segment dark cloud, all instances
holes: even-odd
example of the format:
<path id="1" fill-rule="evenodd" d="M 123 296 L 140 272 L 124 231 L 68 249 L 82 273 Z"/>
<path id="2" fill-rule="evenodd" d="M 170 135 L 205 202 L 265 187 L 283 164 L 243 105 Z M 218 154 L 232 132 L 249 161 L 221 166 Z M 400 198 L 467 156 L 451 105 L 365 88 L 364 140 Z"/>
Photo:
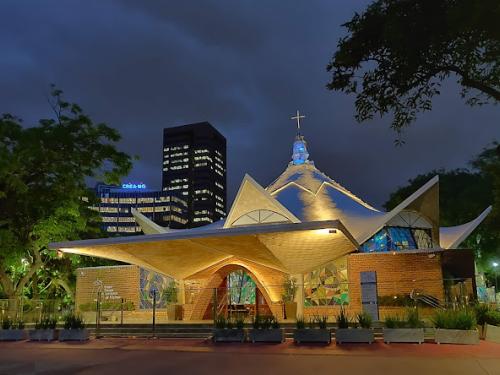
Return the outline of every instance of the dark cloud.
<path id="1" fill-rule="evenodd" d="M 498 107 L 469 108 L 464 105 L 453 82 L 447 83 L 432 112 L 422 115 L 406 135 L 407 145 L 401 148 L 393 147 L 394 134 L 389 130 L 390 117 L 359 125 L 353 118 L 353 98 L 324 89 L 329 77 L 325 67 L 343 33 L 340 25 L 365 6 L 367 1 L 200 1 L 196 2 L 152 1 L 23 1 L 5 0 L 0 3 L 0 112 L 11 112 L 23 117 L 27 125 L 49 113 L 45 100 L 49 83 L 53 82 L 66 91 L 68 97 L 79 103 L 98 121 L 106 121 L 123 134 L 122 149 L 141 157 L 129 178 L 159 187 L 161 178 L 161 136 L 163 127 L 208 119 L 228 138 L 228 151 L 230 198 L 234 195 L 244 173 L 248 173 L 265 186 L 284 169 L 290 158 L 294 129 L 290 116 L 298 109 L 306 114 L 303 131 L 309 143 L 311 156 L 320 169 L 369 202 L 380 205 L 393 189 L 418 173 L 441 167 L 460 167 L 495 138 L 500 138 Z"/>

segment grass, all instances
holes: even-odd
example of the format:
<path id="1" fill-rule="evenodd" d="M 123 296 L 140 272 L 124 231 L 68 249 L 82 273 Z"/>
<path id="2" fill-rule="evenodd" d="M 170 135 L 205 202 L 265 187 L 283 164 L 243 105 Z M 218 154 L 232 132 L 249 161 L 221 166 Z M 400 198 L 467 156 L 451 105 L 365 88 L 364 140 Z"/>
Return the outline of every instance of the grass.
<path id="1" fill-rule="evenodd" d="M 347 314 L 343 306 L 341 306 L 340 311 L 336 318 L 338 328 L 348 328 L 349 324 L 349 319 Z"/>
<path id="2" fill-rule="evenodd" d="M 372 317 L 367 312 L 363 312 L 357 315 L 357 321 L 360 327 L 363 328 L 367 329 L 371 328 L 372 322 Z"/>
<path id="3" fill-rule="evenodd" d="M 436 311 L 434 315 L 432 320 L 436 328 L 443 329 L 470 330 L 476 329 L 476 315 L 474 311 L 470 309 L 462 309 L 460 310 L 446 310 Z"/>

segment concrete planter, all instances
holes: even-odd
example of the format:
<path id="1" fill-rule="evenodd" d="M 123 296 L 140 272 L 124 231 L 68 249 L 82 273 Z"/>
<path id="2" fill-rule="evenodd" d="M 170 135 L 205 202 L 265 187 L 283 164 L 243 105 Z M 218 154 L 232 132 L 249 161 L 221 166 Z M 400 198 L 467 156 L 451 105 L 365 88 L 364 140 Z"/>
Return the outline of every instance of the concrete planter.
<path id="1" fill-rule="evenodd" d="M 285 341 L 284 330 L 279 328 L 274 329 L 253 329 L 249 330 L 249 340 L 253 343 L 257 342 L 261 342 L 280 343 Z"/>
<path id="2" fill-rule="evenodd" d="M 422 344 L 424 341 L 424 328 L 383 328 L 384 342 L 387 343 L 415 343 Z"/>
<path id="3" fill-rule="evenodd" d="M 493 342 L 500 343 L 500 327 L 487 324 L 484 327 L 484 334 L 485 340 Z"/>
<path id="4" fill-rule="evenodd" d="M 213 341 L 216 342 L 244 342 L 246 337 L 245 332 L 243 329 L 214 329 L 213 332 Z"/>
<path id="5" fill-rule="evenodd" d="M 367 343 L 371 344 L 374 340 L 374 334 L 372 329 L 360 328 L 340 328 L 335 330 L 335 340 L 337 344 L 348 343 Z"/>
<path id="6" fill-rule="evenodd" d="M 52 341 L 57 339 L 57 330 L 53 329 L 35 329 L 29 331 L 29 339 L 32 341 Z"/>
<path id="7" fill-rule="evenodd" d="M 466 344 L 470 345 L 475 344 L 479 344 L 479 332 L 476 330 L 463 330 L 441 329 L 436 329 L 435 334 L 435 342 L 438 344 Z"/>
<path id="8" fill-rule="evenodd" d="M 86 329 L 63 329 L 59 331 L 59 341 L 85 341 L 89 339 L 89 331 Z"/>
<path id="9" fill-rule="evenodd" d="M 26 331 L 23 329 L 0 329 L 0 341 L 18 341 L 25 340 L 26 338 Z"/>
<path id="10" fill-rule="evenodd" d="M 295 329 L 293 333 L 294 341 L 299 344 L 302 343 L 324 343 L 328 344 L 331 343 L 331 333 L 330 329 L 320 329 L 312 328 L 308 329 L 304 328 L 305 329 Z"/>

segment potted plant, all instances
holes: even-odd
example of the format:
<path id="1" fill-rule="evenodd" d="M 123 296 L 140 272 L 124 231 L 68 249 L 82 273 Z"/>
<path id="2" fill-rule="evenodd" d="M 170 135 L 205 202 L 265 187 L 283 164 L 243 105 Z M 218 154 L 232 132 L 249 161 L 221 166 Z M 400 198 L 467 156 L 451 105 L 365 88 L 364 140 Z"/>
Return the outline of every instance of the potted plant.
<path id="1" fill-rule="evenodd" d="M 2 321 L 0 332 L 0 341 L 18 341 L 26 339 L 26 333 L 24 329 L 24 322 L 20 321 L 13 321 L 7 318 Z"/>
<path id="2" fill-rule="evenodd" d="M 419 318 L 417 308 L 409 308 L 406 313 L 406 319 L 400 319 L 399 316 L 388 316 L 385 320 L 385 327 L 383 328 L 384 340 L 385 343 L 416 343 L 420 344 L 424 342 L 424 332 L 423 325 Z"/>
<path id="3" fill-rule="evenodd" d="M 494 309 L 486 304 L 480 304 L 475 307 L 475 311 L 476 317 L 477 322 L 480 333 L 480 337 L 486 340 L 500 343 L 500 312 Z"/>
<path id="4" fill-rule="evenodd" d="M 57 339 L 57 334 L 56 327 L 57 323 L 56 319 L 48 317 L 44 317 L 35 323 L 35 329 L 29 331 L 29 339 L 32 341 L 51 341 Z"/>
<path id="5" fill-rule="evenodd" d="M 167 314 L 169 320 L 182 320 L 182 306 L 178 304 L 178 287 L 176 281 L 171 281 L 166 287 L 163 291 L 163 298 L 166 304 Z"/>
<path id="6" fill-rule="evenodd" d="M 303 318 L 299 317 L 296 322 L 296 328 L 293 333 L 294 342 L 299 344 L 302 343 L 323 343 L 327 344 L 331 343 L 331 331 L 327 327 L 327 316 L 321 317 L 315 317 L 309 321 L 309 327 L 305 327 L 305 322 Z"/>
<path id="7" fill-rule="evenodd" d="M 343 307 L 341 307 L 339 315 L 337 317 L 337 323 L 338 327 L 335 332 L 335 339 L 337 344 L 348 343 L 367 343 L 371 344 L 374 340 L 373 330 L 371 329 L 372 319 L 368 313 L 364 312 L 357 315 L 357 323 L 355 327 L 349 329 L 349 319 Z"/>
<path id="8" fill-rule="evenodd" d="M 436 328 L 435 337 L 435 342 L 439 344 L 443 343 L 456 344 L 479 344 L 479 333 L 476 327 L 476 318 L 474 312 L 469 309 L 463 309 L 461 310 L 444 310 L 438 311 L 434 314 L 433 321 Z"/>
<path id="9" fill-rule="evenodd" d="M 80 316 L 69 313 L 64 318 L 64 329 L 59 331 L 59 341 L 85 341 L 89 339 L 89 331 L 85 327 L 84 321 Z"/>
<path id="10" fill-rule="evenodd" d="M 223 316 L 219 316 L 214 320 L 215 326 L 213 332 L 213 338 L 212 336 L 214 342 L 244 342 L 246 337 L 244 329 L 244 318 L 238 317 L 234 322 L 230 319 L 227 319 Z"/>
<path id="11" fill-rule="evenodd" d="M 285 311 L 285 319 L 292 319 L 296 318 L 297 310 L 297 303 L 294 301 L 297 288 L 296 281 L 289 276 L 286 276 L 283 283 L 283 292 L 282 299 L 284 303 Z"/>
<path id="12" fill-rule="evenodd" d="M 262 317 L 258 315 L 256 315 L 253 321 L 253 328 L 249 332 L 249 339 L 252 343 L 259 342 L 268 342 L 279 343 L 285 341 L 284 330 L 280 328 L 280 324 L 274 316 L 266 316 Z"/>

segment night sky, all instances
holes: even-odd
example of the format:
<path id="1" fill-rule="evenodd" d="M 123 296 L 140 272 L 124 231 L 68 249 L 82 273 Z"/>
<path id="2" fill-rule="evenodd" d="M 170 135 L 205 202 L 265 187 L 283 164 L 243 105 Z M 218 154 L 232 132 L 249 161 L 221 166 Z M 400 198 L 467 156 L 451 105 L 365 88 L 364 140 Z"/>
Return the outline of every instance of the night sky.
<path id="1" fill-rule="evenodd" d="M 291 149 L 296 126 L 290 118 L 298 108 L 306 117 L 302 124 L 311 157 L 319 169 L 368 202 L 380 207 L 394 189 L 416 175 L 437 168 L 465 167 L 468 160 L 494 139 L 500 140 L 500 112 L 498 106 L 468 107 L 460 97 L 455 81 L 451 78 L 442 89 L 442 95 L 434 100 L 433 112 L 422 115 L 405 135 L 406 146 L 394 147 L 395 134 L 389 129 L 390 116 L 359 125 L 354 118 L 354 97 L 328 91 L 325 86 L 329 79 L 326 67 L 344 30 L 340 25 L 366 6 L 366 1 L 106 1 L 0 0 L 0 113 L 10 113 L 20 116 L 28 126 L 39 118 L 51 115 L 46 101 L 50 82 L 64 90 L 67 98 L 80 104 L 95 121 L 105 121 L 123 134 L 121 149 L 140 157 L 127 181 L 142 182 L 159 189 L 161 183 L 162 131 L 164 127 L 209 120 L 228 140 L 228 199 L 232 200 L 243 176 L 247 172 L 265 187 L 284 170 L 291 157 Z"/>

